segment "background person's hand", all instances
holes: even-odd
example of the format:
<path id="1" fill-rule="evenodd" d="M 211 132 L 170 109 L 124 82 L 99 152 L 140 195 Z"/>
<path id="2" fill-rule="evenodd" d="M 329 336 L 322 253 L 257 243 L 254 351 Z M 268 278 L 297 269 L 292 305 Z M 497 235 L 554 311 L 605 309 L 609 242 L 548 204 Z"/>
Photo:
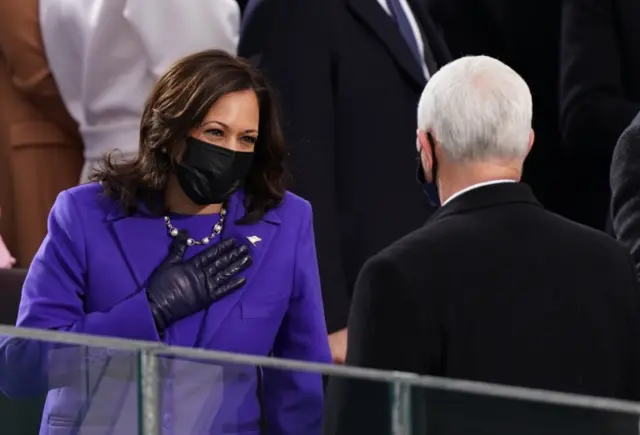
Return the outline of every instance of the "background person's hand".
<path id="1" fill-rule="evenodd" d="M 345 327 L 345 329 L 340 330 L 328 335 L 329 344 L 334 364 L 344 364 L 346 360 L 347 344 L 348 344 L 347 339 L 348 331 Z"/>
<path id="2" fill-rule="evenodd" d="M 236 275 L 251 265 L 252 259 L 247 246 L 237 244 L 235 239 L 228 239 L 210 246 L 187 261 L 182 261 L 187 247 L 185 234 L 181 233 L 172 242 L 168 256 L 152 274 L 148 281 L 146 289 L 150 307 L 159 333 L 163 333 L 169 326 L 175 322 L 207 308 L 213 303 L 240 288 L 245 284 L 246 279 Z"/>
<path id="3" fill-rule="evenodd" d="M 10 269 L 14 266 L 16 262 L 15 258 L 11 255 L 6 246 L 1 236 L 0 237 L 0 269 Z"/>
<path id="4" fill-rule="evenodd" d="M 14 257 L 13 258 L 0 235 L 0 269 L 11 269 L 15 265 L 16 261 Z M 0 219 L 2 216 L 2 210 L 0 207 Z"/>

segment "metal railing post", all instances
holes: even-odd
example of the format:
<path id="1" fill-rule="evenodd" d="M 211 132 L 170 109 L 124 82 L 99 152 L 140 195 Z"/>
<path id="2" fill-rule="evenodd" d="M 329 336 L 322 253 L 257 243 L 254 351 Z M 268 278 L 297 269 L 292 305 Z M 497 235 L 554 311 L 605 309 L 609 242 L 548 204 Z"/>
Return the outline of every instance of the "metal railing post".
<path id="1" fill-rule="evenodd" d="M 391 435 L 411 435 L 412 433 L 411 395 L 411 385 L 401 381 L 395 381 L 391 387 L 392 410 L 391 417 Z"/>
<path id="2" fill-rule="evenodd" d="M 140 390 L 141 388 L 140 402 L 141 413 L 140 420 L 140 435 L 160 435 L 161 416 L 161 402 L 160 385 L 161 383 L 159 365 L 159 359 L 155 352 L 151 350 L 142 350 L 140 353 Z"/>

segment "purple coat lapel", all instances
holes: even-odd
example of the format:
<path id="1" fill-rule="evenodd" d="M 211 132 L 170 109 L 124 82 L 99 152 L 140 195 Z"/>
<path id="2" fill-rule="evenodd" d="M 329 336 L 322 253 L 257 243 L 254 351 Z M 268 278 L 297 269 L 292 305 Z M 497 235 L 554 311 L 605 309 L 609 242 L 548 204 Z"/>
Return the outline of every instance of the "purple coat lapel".
<path id="1" fill-rule="evenodd" d="M 123 256 L 139 290 L 144 288 L 149 277 L 155 269 L 164 259 L 168 253 L 170 241 L 164 220 L 156 216 L 147 216 L 143 214 L 125 217 L 121 212 L 114 211 L 110 217 L 113 221 L 113 231 Z M 174 340 L 188 346 L 194 346 L 197 340 L 196 334 L 204 316 L 204 310 L 176 323 L 167 334 Z"/>
<path id="2" fill-rule="evenodd" d="M 201 347 L 207 347 L 224 321 L 231 311 L 242 299 L 248 293 L 260 287 L 260 283 L 256 281 L 256 272 L 260 269 L 262 261 L 269 252 L 270 245 L 281 222 L 275 211 L 271 209 L 260 222 L 249 225 L 239 225 L 235 222 L 245 214 L 245 208 L 243 204 L 244 196 L 243 192 L 239 192 L 231 196 L 228 204 L 228 218 L 223 231 L 223 238 L 235 237 L 241 243 L 247 244 L 252 251 L 253 264 L 244 274 L 248 281 L 243 288 L 217 302 L 208 309 L 201 327 L 203 334 L 197 345 Z M 260 278 L 265 278 L 264 273 Z"/>
<path id="3" fill-rule="evenodd" d="M 113 229 L 115 238 L 131 273 L 134 278 L 139 289 L 143 288 L 148 278 L 153 271 L 168 254 L 167 230 L 163 219 L 156 217 L 150 217 L 141 215 L 125 216 L 116 209 L 106 219 L 113 221 Z"/>

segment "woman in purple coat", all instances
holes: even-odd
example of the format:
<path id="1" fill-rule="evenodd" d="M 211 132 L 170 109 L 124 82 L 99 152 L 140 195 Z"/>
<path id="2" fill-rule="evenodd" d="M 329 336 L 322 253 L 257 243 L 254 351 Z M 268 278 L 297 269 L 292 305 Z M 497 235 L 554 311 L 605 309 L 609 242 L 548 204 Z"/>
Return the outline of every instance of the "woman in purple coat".
<path id="1" fill-rule="evenodd" d="M 277 104 L 262 76 L 243 61 L 219 51 L 207 51 L 184 58 L 171 67 L 154 88 L 142 116 L 139 155 L 131 162 L 113 163 L 107 159 L 92 183 L 61 192 L 50 214 L 49 233 L 32 264 L 23 291 L 17 326 L 162 342 L 166 344 L 318 362 L 331 362 L 324 320 L 315 251 L 310 203 L 285 191 L 287 173 L 284 164 L 285 153 Z M 320 375 L 246 367 L 233 367 L 175 360 L 163 362 L 162 411 L 163 434 L 315 434 L 320 432 L 322 408 L 322 383 Z M 40 434 L 137 433 L 135 359 L 117 352 L 39 345 L 11 339 L 3 344 L 0 372 L 13 374 L 2 377 L 1 388 L 9 395 L 24 395 L 45 388 L 49 391 Z M 43 376 L 34 376 L 35 366 Z"/>

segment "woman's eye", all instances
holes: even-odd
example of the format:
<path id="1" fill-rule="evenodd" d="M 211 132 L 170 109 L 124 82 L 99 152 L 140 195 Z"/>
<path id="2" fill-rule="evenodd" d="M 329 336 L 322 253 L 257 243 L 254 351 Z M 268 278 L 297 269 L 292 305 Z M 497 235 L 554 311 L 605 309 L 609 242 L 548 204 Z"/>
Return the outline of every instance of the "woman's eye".
<path id="1" fill-rule="evenodd" d="M 208 129 L 210 130 L 206 130 L 205 132 L 207 135 L 219 137 L 224 135 L 224 133 L 222 130 L 216 129 Z"/>
<path id="2" fill-rule="evenodd" d="M 252 136 L 245 136 L 241 139 L 245 142 L 253 145 L 254 144 L 257 142 L 257 138 Z"/>

